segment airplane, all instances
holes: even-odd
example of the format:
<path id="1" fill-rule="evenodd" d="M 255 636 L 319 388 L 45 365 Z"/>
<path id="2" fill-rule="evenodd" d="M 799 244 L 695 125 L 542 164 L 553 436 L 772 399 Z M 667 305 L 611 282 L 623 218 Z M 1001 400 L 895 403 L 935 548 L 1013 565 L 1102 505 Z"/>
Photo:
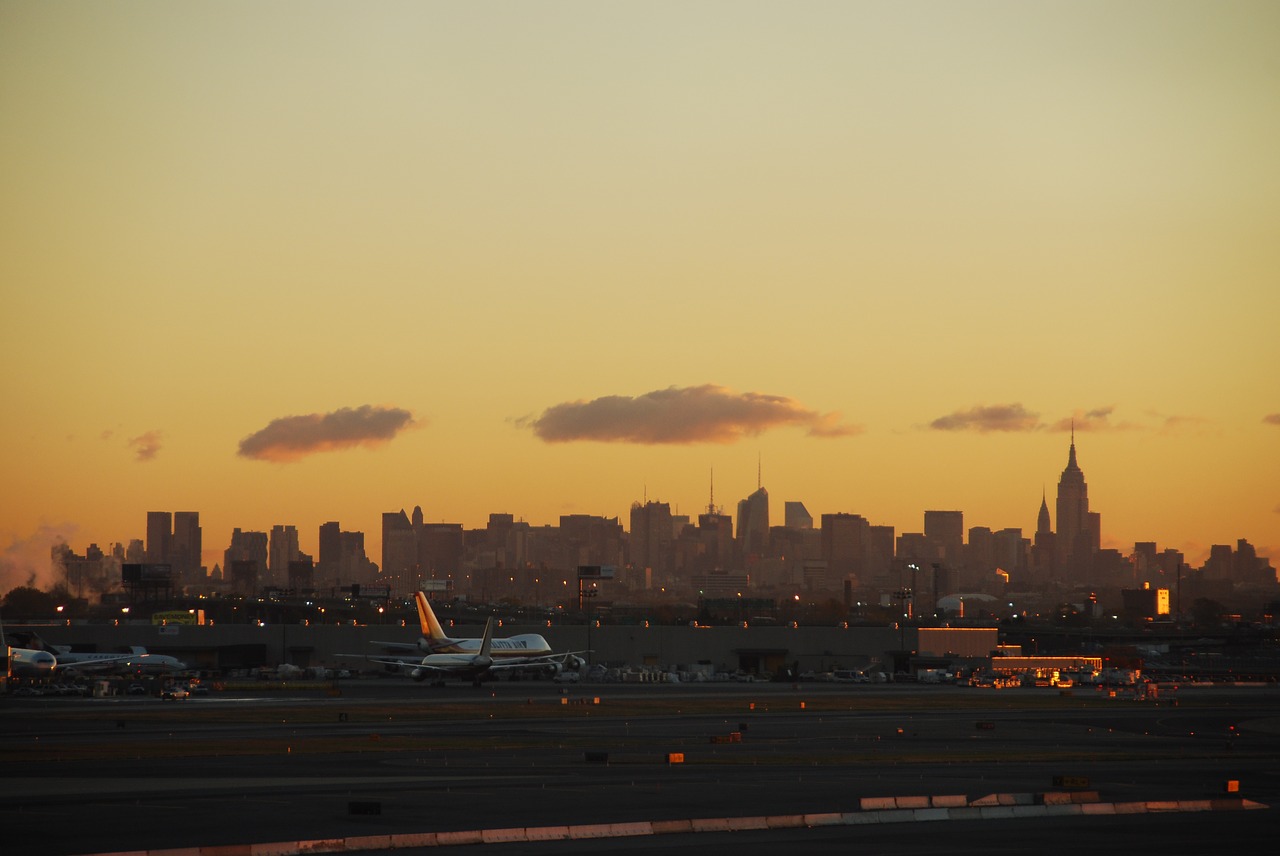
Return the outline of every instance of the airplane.
<path id="1" fill-rule="evenodd" d="M 10 637 L 4 630 L 2 621 L 0 621 L 0 636 L 5 648 L 5 676 L 44 677 L 50 676 L 57 666 L 56 657 L 47 651 L 35 648 L 10 645 Z"/>
<path id="2" fill-rule="evenodd" d="M 415 597 L 422 635 L 417 643 L 373 642 L 386 648 L 425 652 L 425 656 L 420 659 L 403 656 L 364 658 L 370 661 L 409 669 L 414 680 L 421 681 L 433 676 L 437 685 L 451 674 L 467 674 L 477 682 L 484 675 L 506 672 L 539 672 L 553 676 L 560 674 L 566 667 L 575 671 L 585 663 L 578 655 L 586 651 L 555 653 L 540 634 L 521 634 L 511 637 L 489 638 L 489 650 L 485 655 L 491 662 L 482 670 L 458 670 L 458 664 L 481 655 L 485 639 L 449 637 L 445 632 L 424 593 L 419 590 Z M 490 618 L 486 624 L 486 630 L 490 630 Z"/>
<path id="3" fill-rule="evenodd" d="M 69 646 L 52 645 L 32 631 L 26 634 L 14 633 L 15 638 L 25 636 L 26 647 L 9 647 L 11 668 L 15 674 L 36 677 L 47 676 L 53 672 L 75 672 L 97 670 L 109 670 L 129 673 L 182 671 L 187 668 L 185 663 L 169 655 L 149 654 L 144 647 L 133 646 L 129 653 L 94 653 L 72 652 Z"/>
<path id="4" fill-rule="evenodd" d="M 145 648 L 134 646 L 131 653 L 95 653 L 71 652 L 68 646 L 53 646 L 58 669 L 70 671 L 108 670 L 126 672 L 153 672 L 158 673 L 187 670 L 187 665 L 173 656 L 148 653 Z"/>

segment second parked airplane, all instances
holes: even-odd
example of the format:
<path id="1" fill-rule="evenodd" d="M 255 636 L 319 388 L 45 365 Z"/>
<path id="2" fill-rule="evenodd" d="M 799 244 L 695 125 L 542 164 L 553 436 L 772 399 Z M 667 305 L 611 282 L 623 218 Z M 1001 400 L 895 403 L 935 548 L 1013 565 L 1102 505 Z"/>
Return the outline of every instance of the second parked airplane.
<path id="1" fill-rule="evenodd" d="M 417 643 L 375 642 L 387 648 L 424 652 L 426 656 L 419 658 L 407 656 L 367 657 L 370 661 L 406 668 L 413 680 L 422 681 L 432 677 L 437 685 L 450 676 L 469 677 L 477 684 L 484 675 L 508 672 L 539 673 L 554 676 L 567 668 L 573 671 L 582 667 L 584 661 L 578 656 L 586 651 L 555 653 L 540 634 L 523 634 L 501 638 L 492 638 L 492 617 L 487 621 L 485 638 L 454 638 L 447 635 L 422 591 L 415 595 L 422 636 Z"/>

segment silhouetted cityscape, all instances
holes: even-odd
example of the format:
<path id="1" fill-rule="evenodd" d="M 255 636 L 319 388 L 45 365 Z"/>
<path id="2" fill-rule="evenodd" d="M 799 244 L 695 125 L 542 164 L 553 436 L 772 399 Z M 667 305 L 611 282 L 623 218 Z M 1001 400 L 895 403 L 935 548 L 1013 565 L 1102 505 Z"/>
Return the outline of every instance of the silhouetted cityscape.
<path id="1" fill-rule="evenodd" d="M 736 519 L 712 500 L 696 517 L 673 513 L 669 503 L 646 500 L 633 503 L 627 528 L 619 518 L 569 513 L 555 525 L 534 526 L 505 513 L 492 513 L 483 529 L 465 529 L 461 523 L 426 523 L 421 507 L 382 514 L 380 563 L 369 560 L 362 531 L 344 531 L 337 520 L 319 526 L 317 557 L 302 552 L 297 527 L 277 524 L 268 532 L 234 530 L 222 562 L 207 570 L 202 564 L 202 535 L 198 512 L 148 512 L 145 539 L 114 545 L 108 554 L 92 544 L 82 556 L 63 544 L 53 550 L 55 573 L 73 596 L 163 600 L 179 596 L 254 595 L 261 592 L 321 596 L 362 591 L 365 597 L 403 598 L 420 589 L 437 598 L 568 606 L 578 601 L 577 569 L 583 566 L 613 567 L 614 573 L 602 592 L 611 603 L 688 602 L 709 598 L 842 601 L 846 610 L 869 604 L 961 617 L 1070 608 L 1085 614 L 1134 610 L 1150 619 L 1183 613 L 1194 601 L 1261 603 L 1277 597 L 1276 570 L 1243 538 L 1233 545 L 1215 545 L 1203 566 L 1189 567 L 1181 551 L 1139 541 L 1128 554 L 1101 547 L 1101 513 L 1091 510 L 1073 436 L 1056 494 L 1056 527 L 1044 495 L 1031 538 L 1020 528 L 965 527 L 961 510 L 925 510 L 922 532 L 899 532 L 854 513 L 828 513 L 815 522 L 801 501 L 785 501 L 782 525 L 771 525 L 769 494 L 763 486 L 738 503 Z"/>

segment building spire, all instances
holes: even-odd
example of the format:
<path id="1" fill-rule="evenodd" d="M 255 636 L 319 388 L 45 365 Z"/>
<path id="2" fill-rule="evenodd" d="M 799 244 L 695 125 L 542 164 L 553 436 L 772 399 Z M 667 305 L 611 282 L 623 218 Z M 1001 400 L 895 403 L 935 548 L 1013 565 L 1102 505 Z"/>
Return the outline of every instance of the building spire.
<path id="1" fill-rule="evenodd" d="M 761 488 L 762 484 L 761 471 L 761 454 L 759 451 L 758 454 L 757 479 L 757 491 Z"/>

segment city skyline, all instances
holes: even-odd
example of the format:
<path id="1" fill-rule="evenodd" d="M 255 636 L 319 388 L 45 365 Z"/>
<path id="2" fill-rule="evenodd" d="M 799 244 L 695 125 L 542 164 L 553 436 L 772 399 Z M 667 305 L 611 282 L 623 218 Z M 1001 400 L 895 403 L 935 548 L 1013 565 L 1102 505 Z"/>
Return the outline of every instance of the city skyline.
<path id="1" fill-rule="evenodd" d="M 803 11 L 755 3 L 609 5 L 559 1 L 499 9 L 441 4 L 52 4 L 15 0 L 0 5 L 0 347 L 6 417 L 0 424 L 0 574 L 21 577 L 60 540 L 78 549 L 140 536 L 147 511 L 199 511 L 208 558 L 233 531 L 296 525 L 309 552 L 323 522 L 365 532 L 376 561 L 379 514 L 422 505 L 427 520 L 479 527 L 493 511 L 548 526 L 567 513 L 621 518 L 644 496 L 694 516 L 708 501 L 709 476 L 728 515 L 762 482 L 776 502 L 803 501 L 813 515 L 848 512 L 913 533 L 927 509 L 961 509 L 968 524 L 1036 531 L 1039 498 L 1058 483 L 1072 424 L 1105 548 L 1152 540 L 1202 562 L 1211 546 L 1248 538 L 1263 556 L 1280 557 L 1280 392 L 1274 376 L 1280 254 L 1279 6 L 1271 2 L 1075 4 L 814 2 Z"/>
<path id="2" fill-rule="evenodd" d="M 802 500 L 785 501 L 787 519 L 774 520 L 769 510 L 769 496 L 758 461 L 756 491 L 737 502 L 737 517 L 715 502 L 714 481 L 709 486 L 708 504 L 690 514 L 647 496 L 631 504 L 630 527 L 624 515 L 575 515 L 613 521 L 630 537 L 632 562 L 664 543 L 669 550 L 679 534 L 674 528 L 655 543 L 648 508 L 662 505 L 670 523 L 681 517 L 689 526 L 702 527 L 702 517 L 718 518 L 726 523 L 740 561 L 751 555 L 777 555 L 765 546 L 772 527 L 791 527 L 789 517 L 802 511 L 808 528 L 826 528 L 828 517 L 857 519 L 864 526 L 887 528 L 906 550 L 918 549 L 924 543 L 934 544 L 944 565 L 960 569 L 966 565 L 960 549 L 971 545 L 970 536 L 976 530 L 985 530 L 984 540 L 1009 532 L 1019 533 L 1026 552 L 1020 559 L 1011 557 L 1007 566 L 1028 579 L 1082 582 L 1091 577 L 1092 553 L 1107 548 L 1127 558 L 1140 552 L 1154 561 L 1157 552 L 1176 548 L 1157 542 L 1136 540 L 1127 546 L 1109 543 L 1101 537 L 1101 513 L 1090 510 L 1085 476 L 1078 462 L 1073 429 L 1066 463 L 1056 488 L 1057 518 L 1047 510 L 1047 490 L 1042 499 L 1035 529 L 964 520 L 964 509 L 922 511 L 922 526 L 913 529 L 884 524 L 852 511 L 810 514 Z M 324 562 L 326 537 L 330 563 L 350 549 L 357 549 L 350 559 L 381 566 L 381 575 L 402 576 L 421 549 L 412 533 L 442 525 L 451 532 L 480 531 L 493 526 L 497 517 L 499 528 L 517 522 L 536 528 L 562 526 L 569 514 L 552 523 L 535 523 L 505 512 L 491 512 L 485 526 L 470 526 L 454 521 L 427 521 L 420 506 L 413 506 L 412 520 L 406 510 L 381 513 L 382 523 L 370 538 L 364 530 L 344 530 L 342 521 L 326 521 L 318 526 L 314 546 L 302 538 L 297 525 L 277 523 L 262 531 L 235 527 L 225 549 L 212 544 L 202 551 L 205 572 L 230 574 L 227 562 L 234 553 L 245 559 L 260 551 L 273 571 L 274 584 L 283 584 L 282 571 L 295 557 L 309 557 L 318 567 Z M 124 560 L 173 563 L 175 579 L 196 583 L 199 566 L 192 564 L 190 545 L 203 539 L 198 511 L 148 511 L 146 517 L 146 537 L 90 546 L 108 552 L 135 544 L 139 557 Z M 387 547 L 384 541 L 389 526 L 411 537 L 411 543 Z M 638 560 L 667 575 L 671 571 L 655 556 Z M 1210 560 L 1208 550 L 1203 557 L 1181 556 L 1194 569 Z M 1230 552 L 1250 539 L 1243 535 L 1235 544 L 1213 545 Z M 399 569 L 385 568 L 389 548 Z M 258 539 L 256 549 L 240 539 Z M 1265 561 L 1272 557 L 1264 551 L 1256 554 Z M 635 531 L 638 519 L 644 531 Z M 66 545 L 76 554 L 78 545 Z M 736 564 L 724 570 L 744 569 Z M 348 548 L 342 542 L 353 537 Z"/>

